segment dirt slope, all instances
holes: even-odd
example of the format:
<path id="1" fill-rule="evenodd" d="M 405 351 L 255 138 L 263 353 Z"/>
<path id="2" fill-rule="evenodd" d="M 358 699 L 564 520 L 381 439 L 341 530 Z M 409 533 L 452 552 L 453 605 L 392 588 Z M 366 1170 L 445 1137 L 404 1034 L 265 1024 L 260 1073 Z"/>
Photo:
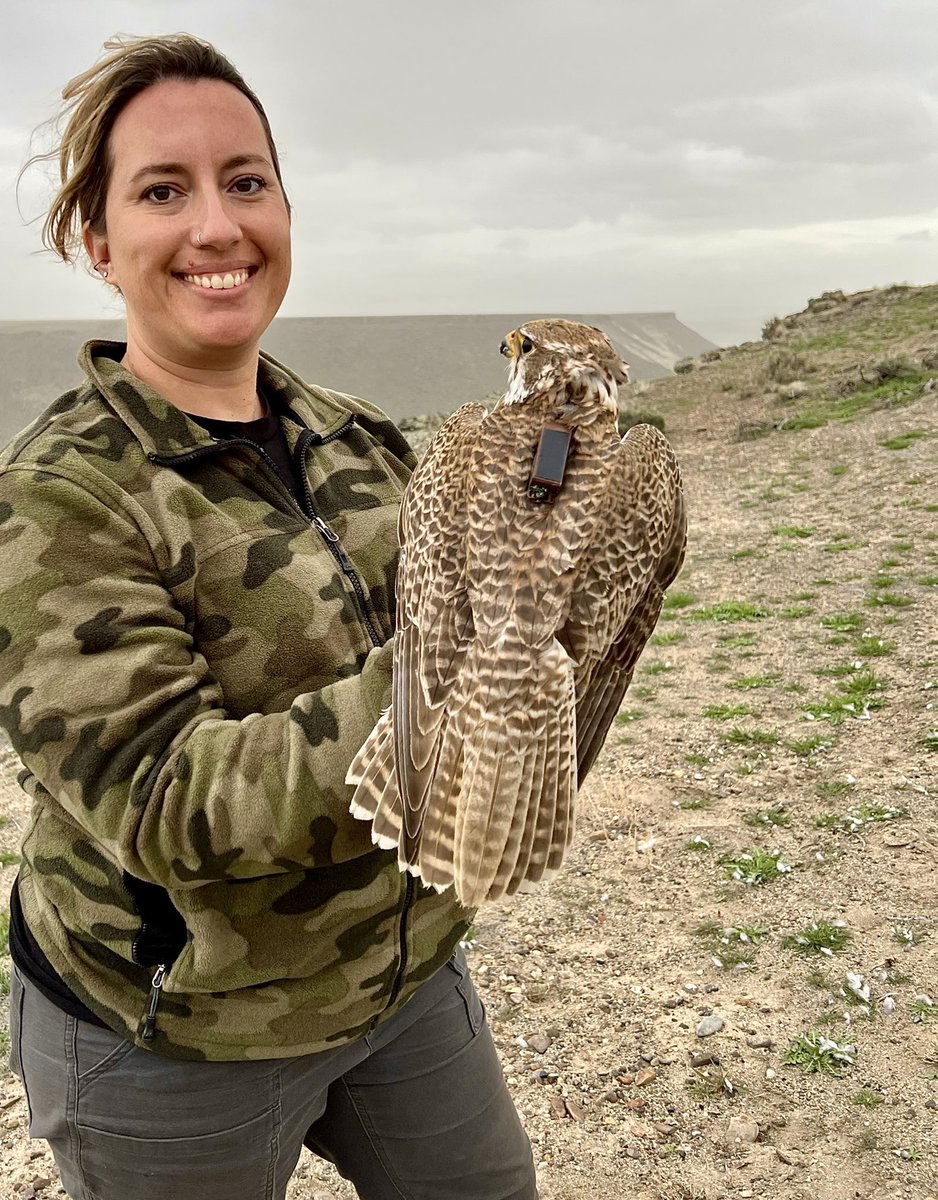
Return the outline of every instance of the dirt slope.
<path id="1" fill-rule="evenodd" d="M 686 372 L 623 397 L 623 405 L 661 413 L 684 467 L 691 522 L 687 563 L 583 796 L 578 838 L 562 876 L 540 894 L 482 910 L 469 953 L 509 1081 L 533 1139 L 544 1200 L 628 1195 L 636 1200 L 765 1196 L 810 1200 L 919 1199 L 938 1194 L 938 813 L 938 603 L 938 383 L 938 288 L 828 296 L 767 329 L 768 339 L 690 363 Z M 0 1199 L 37 1176 L 58 1184 L 47 1154 L 24 1138 L 25 1103 L 14 1077 L 0 1075 Z M 304 1157 L 291 1193 L 296 1200 L 352 1196 L 328 1169 Z M 25 820 L 7 751 L 0 848 L 13 854 Z M 807 1034 L 801 1057 L 839 1071 L 806 1073 L 785 1060 Z M 5 889 L 16 870 L 0 868 Z"/>

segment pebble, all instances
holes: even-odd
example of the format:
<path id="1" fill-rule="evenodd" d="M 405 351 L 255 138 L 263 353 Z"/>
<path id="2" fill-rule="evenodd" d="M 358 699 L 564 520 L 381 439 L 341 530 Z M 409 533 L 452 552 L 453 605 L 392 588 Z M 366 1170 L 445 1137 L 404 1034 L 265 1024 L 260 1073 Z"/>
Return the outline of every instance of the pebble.
<path id="1" fill-rule="evenodd" d="M 696 1033 L 698 1037 L 703 1038 L 711 1036 L 717 1033 L 723 1029 L 725 1025 L 725 1020 L 720 1016 L 715 1014 L 704 1017 L 697 1026 Z"/>
<path id="2" fill-rule="evenodd" d="M 728 1123 L 726 1136 L 729 1143 L 753 1144 L 758 1141 L 760 1134 L 760 1128 L 757 1122 L 744 1113 L 731 1117 Z"/>
<path id="3" fill-rule="evenodd" d="M 637 1087 L 642 1087 L 646 1086 L 657 1078 L 657 1074 L 653 1067 L 648 1067 L 640 1070 L 635 1074 L 634 1081 Z"/>
<path id="4" fill-rule="evenodd" d="M 756 1035 L 747 1037 L 746 1042 L 749 1047 L 755 1049 L 769 1049 L 773 1047 L 773 1042 L 772 1038 L 764 1035 Z"/>
<path id="5" fill-rule="evenodd" d="M 703 1052 L 692 1055 L 690 1059 L 690 1064 L 692 1068 L 697 1068 L 713 1064 L 719 1064 L 719 1056 L 711 1052 Z"/>
<path id="6" fill-rule="evenodd" d="M 543 1034 L 536 1034 L 526 1039 L 528 1046 L 537 1053 L 545 1053 L 552 1043 L 551 1039 Z"/>

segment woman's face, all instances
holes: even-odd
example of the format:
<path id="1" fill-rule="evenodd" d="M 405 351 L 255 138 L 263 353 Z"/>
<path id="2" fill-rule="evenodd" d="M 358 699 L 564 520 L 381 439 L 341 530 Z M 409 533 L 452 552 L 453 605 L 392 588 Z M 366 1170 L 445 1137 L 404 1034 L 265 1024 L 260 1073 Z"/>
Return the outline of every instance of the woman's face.
<path id="1" fill-rule="evenodd" d="M 106 200 L 106 230 L 98 236 L 86 229 L 85 248 L 123 294 L 127 310 L 128 344 L 165 363 L 224 366 L 234 351 L 254 351 L 280 305 L 291 275 L 290 218 L 260 119 L 250 101 L 232 85 L 214 80 L 168 80 L 152 86 L 135 96 L 120 113 L 109 136 L 111 174 Z"/>

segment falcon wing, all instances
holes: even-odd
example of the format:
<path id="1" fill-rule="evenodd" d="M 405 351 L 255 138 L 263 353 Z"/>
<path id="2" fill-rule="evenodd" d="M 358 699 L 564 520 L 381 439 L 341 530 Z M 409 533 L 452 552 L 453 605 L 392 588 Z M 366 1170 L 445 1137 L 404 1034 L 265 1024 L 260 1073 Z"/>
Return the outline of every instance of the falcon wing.
<path id="1" fill-rule="evenodd" d="M 413 475 L 402 503 L 400 522 L 401 557 L 397 582 L 397 634 L 395 643 L 393 716 L 396 775 L 402 806 L 401 862 L 415 863 L 429 790 L 436 768 L 447 701 L 473 635 L 473 620 L 466 589 L 465 538 L 469 507 L 467 495 L 473 450 L 478 438 L 478 427 L 488 411 L 481 403 L 462 406 L 439 430 Z"/>
<path id="2" fill-rule="evenodd" d="M 574 600 L 562 637 L 576 661 L 578 784 L 582 784 L 599 751 L 628 686 L 637 661 L 658 620 L 664 592 L 676 576 L 683 560 L 686 541 L 686 517 L 678 463 L 668 440 L 651 425 L 634 426 L 622 440 L 609 475 L 605 504 L 583 572 L 574 589 Z"/>

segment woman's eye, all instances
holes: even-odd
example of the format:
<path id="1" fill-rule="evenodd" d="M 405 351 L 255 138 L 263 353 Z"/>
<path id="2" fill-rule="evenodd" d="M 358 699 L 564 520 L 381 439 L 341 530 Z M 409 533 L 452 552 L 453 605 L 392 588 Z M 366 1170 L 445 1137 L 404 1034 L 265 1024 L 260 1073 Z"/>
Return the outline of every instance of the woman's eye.
<path id="1" fill-rule="evenodd" d="M 256 194 L 266 187 L 266 183 L 262 178 L 255 176 L 249 176 L 245 177 L 241 177 L 233 183 L 232 188 L 240 194 L 247 195 L 251 195 Z"/>
<path id="2" fill-rule="evenodd" d="M 177 194 L 176 189 L 170 185 L 164 184 L 152 186 L 145 191 L 144 197 L 152 200 L 157 203 L 165 203 L 175 198 Z"/>

